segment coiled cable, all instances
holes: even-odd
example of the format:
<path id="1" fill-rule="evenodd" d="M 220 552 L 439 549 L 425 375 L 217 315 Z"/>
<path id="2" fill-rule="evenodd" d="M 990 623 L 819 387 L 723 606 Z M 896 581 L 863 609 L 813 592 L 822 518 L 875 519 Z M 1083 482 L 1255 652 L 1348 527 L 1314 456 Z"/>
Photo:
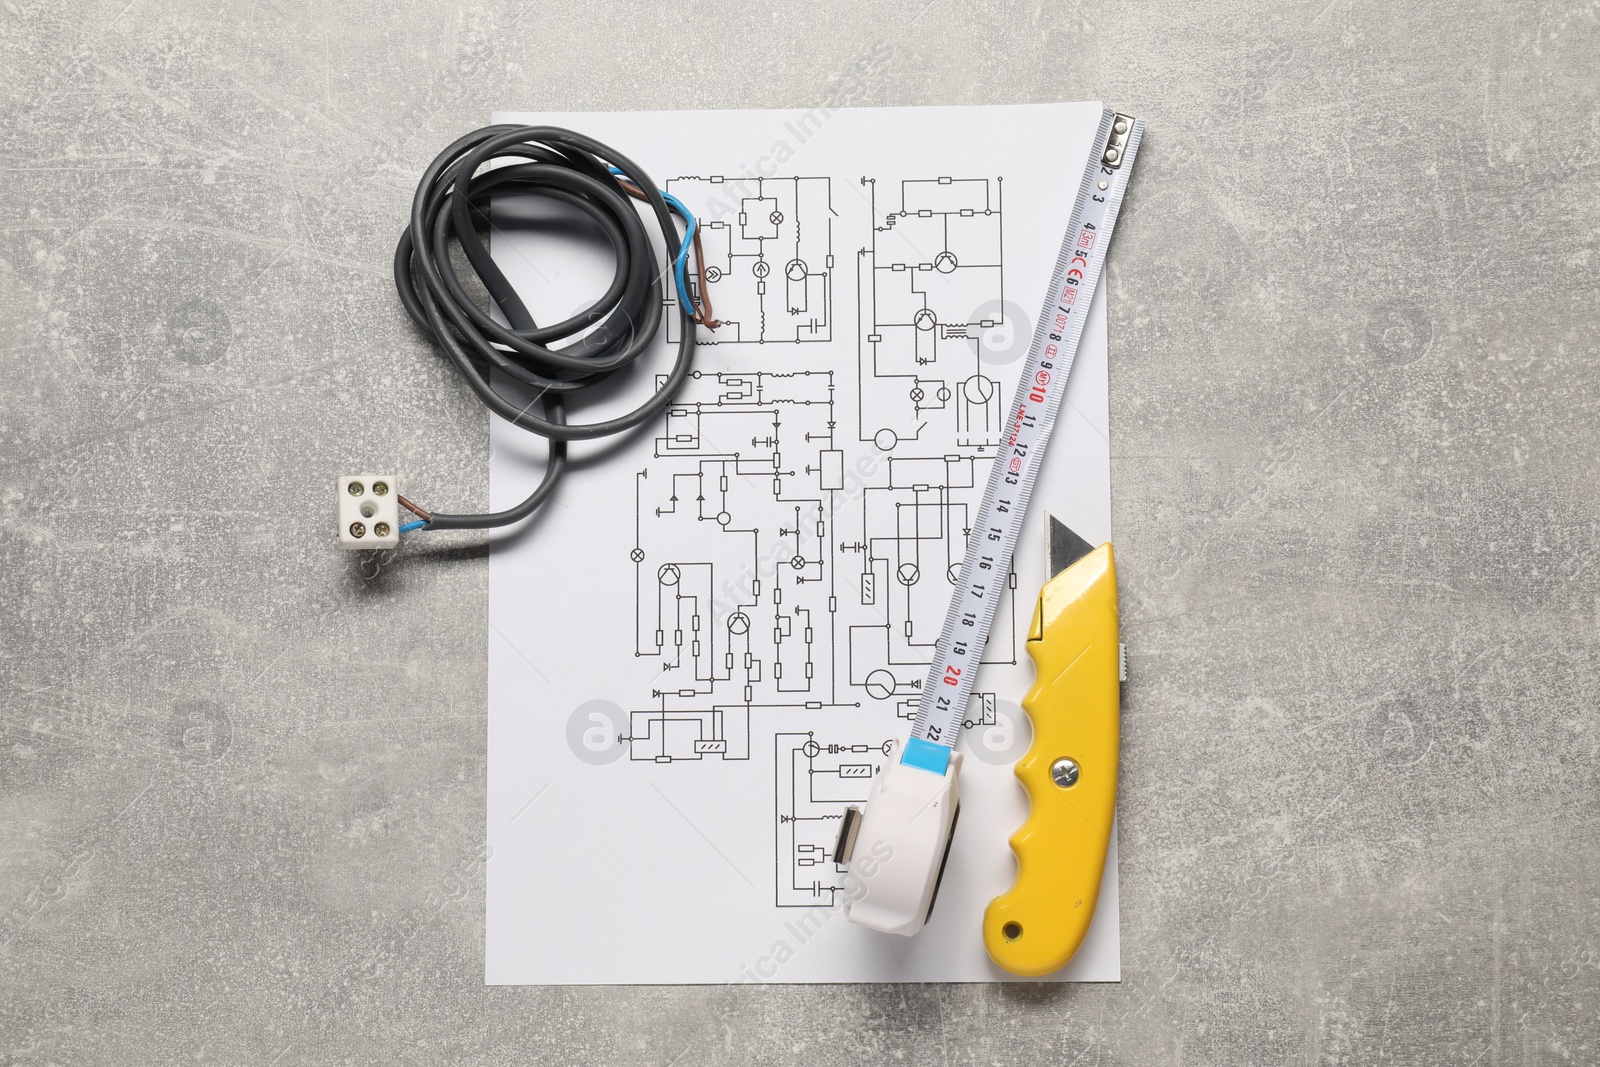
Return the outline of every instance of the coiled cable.
<path id="1" fill-rule="evenodd" d="M 709 309 L 695 310 L 682 277 L 687 240 L 695 236 L 693 218 L 676 200 L 671 203 L 637 164 L 593 138 L 557 127 L 492 125 L 463 136 L 439 154 L 423 174 L 413 201 L 410 223 L 397 245 L 394 260 L 395 285 L 407 313 L 447 354 L 466 383 L 493 413 L 551 442 L 544 478 L 530 496 L 509 510 L 483 514 L 441 514 L 399 499 L 432 530 L 494 528 L 524 520 L 548 499 L 567 467 L 567 443 L 621 434 L 653 418 L 671 402 L 690 373 L 698 323 L 708 321 Z M 560 322 L 540 327 L 491 257 L 472 221 L 486 216 L 491 195 L 532 194 L 567 206 L 591 219 L 613 248 L 617 270 L 607 290 L 593 304 Z M 660 387 L 634 410 L 614 418 L 574 425 L 566 420 L 566 399 L 626 369 L 655 342 L 663 318 L 663 279 L 676 274 L 680 296 L 672 312 L 680 317 L 681 330 L 674 362 Z M 507 321 L 501 326 L 468 295 L 450 260 L 451 243 L 459 244 L 471 268 Z M 643 199 L 666 247 L 666 268 L 659 264 L 642 216 L 629 198 Z M 528 391 L 532 399 L 514 400 L 491 386 L 490 373 L 502 374 Z M 686 219 L 686 237 L 681 240 L 668 212 L 675 209 Z M 478 172 L 485 164 L 508 156 L 521 161 Z"/>

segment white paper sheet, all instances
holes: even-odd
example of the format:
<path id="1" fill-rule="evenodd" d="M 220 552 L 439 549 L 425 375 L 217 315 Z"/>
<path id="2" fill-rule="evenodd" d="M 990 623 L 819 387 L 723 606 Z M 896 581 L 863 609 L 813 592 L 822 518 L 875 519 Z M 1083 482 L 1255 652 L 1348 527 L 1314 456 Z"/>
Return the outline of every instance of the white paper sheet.
<path id="1" fill-rule="evenodd" d="M 887 745 L 904 740 L 964 548 L 964 518 L 977 503 L 1102 108 L 1098 103 L 998 107 L 605 114 L 497 114 L 494 121 L 568 126 L 617 147 L 702 218 L 715 312 L 730 324 L 700 337 L 695 377 L 663 420 L 621 441 L 573 446 L 574 469 L 528 532 L 495 541 L 490 567 L 488 841 L 486 979 L 489 983 L 671 983 L 1009 980 L 982 948 L 980 914 L 1014 876 L 1008 837 L 1025 817 L 1025 798 L 1009 766 L 1027 745 L 1019 702 L 1033 675 L 1022 643 L 1043 570 L 1042 525 L 1048 509 L 1094 543 L 1111 538 L 1104 289 L 1096 297 L 1015 565 L 1017 595 L 999 611 L 965 738 L 961 820 L 931 924 L 911 940 L 851 926 L 838 906 L 843 873 L 829 859 L 843 806 L 862 799 Z M 587 305 L 610 279 L 611 257 L 594 239 L 515 226 L 538 207 L 498 202 L 492 254 L 543 322 Z M 1088 941 L 1058 980 L 1114 981 L 1121 978 L 1115 838 Z M 493 428 L 492 506 L 520 501 L 542 477 L 544 444 L 497 419 Z M 671 360 L 663 354 L 601 400 L 573 405 L 574 422 L 633 407 Z"/>

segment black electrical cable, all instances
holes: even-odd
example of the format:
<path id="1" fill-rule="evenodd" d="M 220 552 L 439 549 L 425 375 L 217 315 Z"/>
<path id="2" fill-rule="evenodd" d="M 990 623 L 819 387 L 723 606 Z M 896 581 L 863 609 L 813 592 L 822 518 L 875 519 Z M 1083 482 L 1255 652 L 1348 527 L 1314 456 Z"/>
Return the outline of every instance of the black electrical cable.
<path id="1" fill-rule="evenodd" d="M 693 309 L 676 305 L 682 328 L 675 361 L 663 384 L 635 410 L 616 418 L 576 425 L 566 422 L 565 399 L 627 368 L 655 342 L 663 314 L 662 288 L 682 245 L 666 203 L 647 173 L 615 150 L 581 134 L 554 127 L 492 125 L 466 135 L 445 149 L 424 172 L 413 201 L 410 224 L 398 243 L 394 260 L 395 285 L 408 314 L 445 351 L 467 383 L 492 412 L 551 442 L 545 476 L 532 495 L 514 507 L 497 513 L 452 515 L 431 511 L 427 529 L 485 529 L 524 520 L 547 500 L 565 470 L 567 442 L 621 434 L 651 419 L 670 403 L 690 373 L 695 344 Z M 474 212 L 486 217 L 490 195 L 532 194 L 569 206 L 594 221 L 614 250 L 617 270 L 607 291 L 589 307 L 560 322 L 540 327 L 490 256 L 473 225 Z M 500 325 L 466 293 L 450 261 L 450 242 L 459 243 L 471 267 L 510 325 Z M 652 211 L 666 248 L 666 267 L 659 264 L 641 217 L 620 182 L 635 184 Z M 490 371 L 505 375 L 533 392 L 533 400 L 515 403 L 490 386 Z M 527 160 L 476 173 L 485 163 L 504 156 Z"/>

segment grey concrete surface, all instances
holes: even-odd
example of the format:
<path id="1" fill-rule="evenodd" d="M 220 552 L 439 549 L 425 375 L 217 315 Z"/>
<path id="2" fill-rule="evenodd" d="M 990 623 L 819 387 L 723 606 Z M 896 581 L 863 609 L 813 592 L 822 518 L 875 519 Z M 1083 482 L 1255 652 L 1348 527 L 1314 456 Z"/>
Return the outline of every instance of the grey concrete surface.
<path id="1" fill-rule="evenodd" d="M 6 0 L 0 32 L 0 1063 L 449 1064 L 1580 1064 L 1600 1062 L 1600 596 L 1596 585 L 1600 192 L 1600 17 L 1594 4 L 1207 0 L 1191 3 L 650 4 L 303 3 L 292 0 Z M 365 573 L 331 542 L 327 488 L 342 470 L 388 465 L 485 499 L 487 419 L 406 325 L 386 269 L 416 176 L 435 150 L 498 107 L 583 109 L 813 105 L 843 89 L 865 105 L 1106 98 L 1150 123 L 1111 270 L 1115 511 L 1133 679 L 1126 693 L 1121 859 L 1125 982 L 1096 987 L 484 988 L 482 972 L 486 551 L 472 536 Z M 856 86 L 856 63 L 882 43 L 892 58 Z"/>

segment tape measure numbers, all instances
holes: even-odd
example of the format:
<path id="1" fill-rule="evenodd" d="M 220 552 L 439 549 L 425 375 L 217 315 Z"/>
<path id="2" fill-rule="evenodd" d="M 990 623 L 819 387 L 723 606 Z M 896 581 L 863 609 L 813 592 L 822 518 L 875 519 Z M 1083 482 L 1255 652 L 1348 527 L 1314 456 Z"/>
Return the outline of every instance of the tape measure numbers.
<path id="1" fill-rule="evenodd" d="M 1017 390 L 1005 417 L 1004 432 L 969 540 L 960 575 L 922 691 L 917 717 L 901 762 L 944 775 L 958 737 L 997 606 L 1008 583 L 1012 558 L 1045 448 L 1063 398 L 1143 130 L 1143 122 L 1107 109 L 1103 114 Z"/>

